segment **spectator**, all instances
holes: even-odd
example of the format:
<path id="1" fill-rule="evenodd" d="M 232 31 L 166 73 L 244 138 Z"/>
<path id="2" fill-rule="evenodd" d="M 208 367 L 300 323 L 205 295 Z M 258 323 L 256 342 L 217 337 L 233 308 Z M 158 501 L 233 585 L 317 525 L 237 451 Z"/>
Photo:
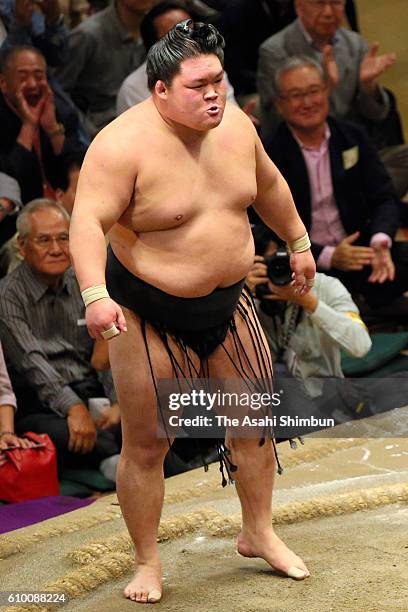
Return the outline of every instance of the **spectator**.
<path id="1" fill-rule="evenodd" d="M 191 18 L 195 21 L 201 21 L 203 17 L 185 8 L 185 4 L 181 1 L 161 2 L 155 5 L 145 16 L 142 22 L 140 30 L 146 52 L 174 26 L 182 20 Z M 148 87 L 146 69 L 146 61 L 126 78 L 120 88 L 117 99 L 117 114 L 120 114 L 132 106 L 141 102 L 150 97 L 151 93 Z M 235 103 L 234 91 L 225 75 L 228 86 L 228 99 Z"/>
<path id="2" fill-rule="evenodd" d="M 90 3 L 86 0 L 60 0 L 61 9 L 64 16 L 64 20 L 66 25 L 71 29 L 75 28 L 78 25 L 83 21 L 88 18 L 91 12 L 91 8 Z"/>
<path id="3" fill-rule="evenodd" d="M 48 65 L 53 66 L 63 65 L 68 59 L 68 47 L 67 40 L 68 34 L 60 8 L 59 0 L 43 0 L 40 6 L 32 0 L 0 0 L 0 14 L 6 26 L 7 34 L 2 44 L 2 52 L 16 46 L 34 46 L 43 54 Z"/>
<path id="4" fill-rule="evenodd" d="M 23 203 L 35 198 L 54 194 L 52 185 L 58 182 L 61 155 L 83 148 L 77 137 L 78 124 L 61 113 L 54 103 L 54 97 L 47 80 L 45 60 L 41 53 L 33 47 L 15 47 L 6 52 L 2 58 L 0 81 L 1 92 L 0 99 L 0 123 L 2 134 L 0 145 L 0 156 L 3 167 L 7 172 L 17 179 L 21 189 Z"/>
<path id="5" fill-rule="evenodd" d="M 0 31 L 0 43 L 2 54 L 15 46 L 33 46 L 43 53 L 48 66 L 54 67 L 65 64 L 68 60 L 68 29 L 63 25 L 64 19 L 59 6 L 65 9 L 58 0 L 45 0 L 41 5 L 41 10 L 36 9 L 36 3 L 30 0 L 0 0 L 0 15 L 5 14 L 5 22 L 9 27 L 9 33 L 4 29 L 4 37 L 2 41 Z M 61 113 L 68 119 L 78 125 L 78 136 L 86 148 L 89 144 L 89 138 L 79 120 L 78 112 L 69 97 L 63 90 L 51 71 L 48 71 L 48 82 L 54 94 L 56 105 Z"/>
<path id="6" fill-rule="evenodd" d="M 393 238 L 399 223 L 399 204 L 390 179 L 374 147 L 362 128 L 357 125 L 328 117 L 329 109 L 329 82 L 319 62 L 307 57 L 293 57 L 286 60 L 275 74 L 273 82 L 275 103 L 284 121 L 265 148 L 286 179 L 291 189 L 298 211 L 310 234 L 313 251 L 319 270 L 338 277 L 353 294 L 363 294 L 372 307 L 382 307 L 408 290 L 408 265 L 392 256 Z"/>
<path id="7" fill-rule="evenodd" d="M 58 72 L 59 80 L 76 105 L 86 117 L 89 132 L 92 137 L 116 116 L 116 99 L 119 88 L 124 79 L 144 61 L 145 52 L 140 35 L 140 24 L 144 15 L 151 7 L 153 0 L 118 0 L 103 10 L 93 15 L 74 29 L 69 36 L 70 62 Z"/>
<path id="8" fill-rule="evenodd" d="M 15 222 L 14 218 L 21 207 L 21 194 L 19 186 L 16 180 L 4 173 L 0 171 L 0 247 L 13 235 L 15 227 Z"/>
<path id="9" fill-rule="evenodd" d="M 83 465 L 97 465 L 107 457 L 118 453 L 120 449 L 118 426 L 120 420 L 119 409 L 114 396 L 110 397 L 113 406 L 102 416 L 99 430 L 87 409 L 88 400 L 93 397 L 102 397 L 106 395 L 95 370 L 91 366 L 93 343 L 86 330 L 83 303 L 73 271 L 70 267 L 68 243 L 69 217 L 63 206 L 45 199 L 29 203 L 19 215 L 17 225 L 20 247 L 25 261 L 13 272 L 0 281 L 0 333 L 11 379 L 19 407 L 16 426 L 18 431 L 46 432 L 56 446 L 60 462 L 81 463 L 80 455 L 87 455 L 82 460 Z"/>
<path id="10" fill-rule="evenodd" d="M 78 152 L 66 156 L 62 161 L 61 166 L 60 179 L 55 191 L 57 201 L 65 208 L 69 215 L 71 215 L 74 203 L 79 176 L 80 171 L 85 155 L 83 152 Z"/>
<path id="11" fill-rule="evenodd" d="M 55 187 L 56 201 L 60 203 L 71 216 L 75 198 L 80 169 L 84 158 L 84 153 L 79 152 L 69 155 L 62 160 L 60 178 L 59 182 Z M 0 249 L 0 277 L 12 272 L 23 260 L 19 247 L 17 233 L 12 238 L 5 243 Z M 0 187 L 1 185 L 1 172 L 0 174 Z M 15 181 L 9 177 L 9 181 Z M 106 367 L 110 367 L 108 363 Z"/>
<path id="12" fill-rule="evenodd" d="M 304 383 L 299 388 L 294 385 L 288 388 L 294 395 L 305 390 L 305 399 L 318 398 L 318 402 L 314 405 L 327 413 L 327 408 L 333 409 L 335 405 L 342 408 L 346 413 L 353 407 L 344 405 L 340 392 L 335 403 L 333 396 L 328 407 L 326 394 L 332 394 L 333 386 L 331 379 L 343 379 L 344 375 L 341 368 L 341 348 L 356 357 L 363 357 L 371 347 L 371 340 L 367 330 L 359 315 L 359 311 L 350 294 L 339 280 L 321 273 L 317 273 L 313 290 L 304 296 L 296 292 L 290 282 L 290 273 L 288 277 L 288 283 L 284 285 L 273 284 L 269 278 L 264 258 L 274 255 L 279 246 L 271 237 L 271 232 L 266 227 L 258 226 L 254 231 L 256 253 L 254 264 L 247 278 L 248 287 L 256 294 L 257 287 L 262 287 L 262 298 L 258 309 L 260 320 L 267 337 L 271 352 L 277 377 L 293 377 Z M 281 258 L 287 247 L 280 247 Z M 296 407 L 302 406 L 307 414 L 305 406 L 297 401 Z M 281 262 L 280 274 L 284 268 Z M 308 408 L 312 408 L 309 401 Z"/>
<path id="13" fill-rule="evenodd" d="M 16 437 L 14 425 L 14 417 L 17 406 L 16 402 L 16 398 L 11 385 L 5 362 L 2 348 L 0 342 L 0 468 L 8 460 L 2 451 L 8 447 L 13 447 L 30 448 L 36 444 L 28 439 Z"/>
<path id="14" fill-rule="evenodd" d="M 257 92 L 256 77 L 259 45 L 269 37 L 279 31 L 293 20 L 295 16 L 291 3 L 274 0 L 235 0 L 231 3 L 226 1 L 217 25 L 225 37 L 226 42 L 225 55 L 225 68 L 229 75 L 237 96 L 246 96 Z"/>
<path id="15" fill-rule="evenodd" d="M 377 82 L 378 77 L 395 61 L 395 53 L 379 55 L 377 42 L 368 49 L 367 43 L 359 34 L 340 27 L 345 15 L 345 0 L 295 0 L 295 6 L 298 18 L 283 30 L 267 39 L 259 48 L 258 89 L 261 99 L 262 121 L 262 130 L 265 137 L 270 136 L 279 119 L 273 107 L 273 96 L 272 85 L 274 74 L 282 62 L 290 56 L 304 54 L 324 63 L 330 78 L 330 95 L 331 113 L 338 118 L 357 118 L 361 116 L 372 121 L 379 121 L 386 117 L 390 108 L 389 96 Z"/>

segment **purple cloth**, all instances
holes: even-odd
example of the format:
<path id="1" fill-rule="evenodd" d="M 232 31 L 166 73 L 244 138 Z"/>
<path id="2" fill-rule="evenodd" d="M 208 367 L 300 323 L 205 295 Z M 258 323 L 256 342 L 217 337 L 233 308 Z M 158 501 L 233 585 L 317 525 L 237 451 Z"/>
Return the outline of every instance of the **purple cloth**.
<path id="1" fill-rule="evenodd" d="M 28 526 L 45 520 L 86 506 L 94 502 L 94 499 L 80 499 L 69 496 L 51 496 L 33 500 L 0 506 L 0 533 L 4 533 Z"/>

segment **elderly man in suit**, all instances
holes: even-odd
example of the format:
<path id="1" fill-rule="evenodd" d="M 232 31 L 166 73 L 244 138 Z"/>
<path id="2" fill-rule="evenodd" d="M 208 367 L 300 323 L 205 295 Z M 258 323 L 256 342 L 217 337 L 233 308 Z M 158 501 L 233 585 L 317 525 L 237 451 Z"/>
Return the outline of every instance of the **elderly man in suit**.
<path id="1" fill-rule="evenodd" d="M 261 100 L 263 131 L 265 135 L 270 134 L 279 121 L 273 106 L 272 78 L 279 65 L 288 57 L 299 55 L 307 55 L 325 64 L 327 69 L 330 81 L 330 104 L 332 114 L 339 118 L 355 118 L 359 115 L 375 122 L 384 119 L 389 111 L 389 96 L 377 82 L 378 77 L 395 62 L 395 53 L 378 56 L 378 43 L 369 47 L 360 34 L 345 29 L 340 26 L 345 17 L 345 0 L 295 0 L 295 6 L 298 19 L 278 33 L 270 37 L 260 46 L 258 70 L 258 89 Z"/>
<path id="2" fill-rule="evenodd" d="M 311 236 L 312 248 L 319 270 L 338 277 L 352 293 L 363 295 L 371 306 L 382 307 L 408 290 L 408 266 L 394 257 L 393 240 L 399 221 L 399 204 L 390 179 L 373 145 L 361 127 L 350 122 L 329 118 L 329 79 L 319 62 L 304 56 L 288 58 L 277 71 L 272 82 L 274 102 L 283 120 L 273 138 L 266 143 L 266 150 L 287 180 L 293 194 L 297 209 Z"/>

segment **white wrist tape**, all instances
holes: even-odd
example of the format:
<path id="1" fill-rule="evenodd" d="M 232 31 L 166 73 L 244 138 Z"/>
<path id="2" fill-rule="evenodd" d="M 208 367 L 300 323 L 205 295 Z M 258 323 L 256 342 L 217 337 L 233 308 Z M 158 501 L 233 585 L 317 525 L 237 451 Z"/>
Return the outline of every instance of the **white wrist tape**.
<path id="1" fill-rule="evenodd" d="M 287 243 L 289 250 L 293 253 L 300 253 L 310 249 L 311 245 L 311 244 L 308 233 L 305 234 L 305 235 L 300 238 L 296 239 L 297 240 L 290 241 Z"/>
<path id="2" fill-rule="evenodd" d="M 85 307 L 96 301 L 101 299 L 110 297 L 105 284 L 100 284 L 88 288 L 81 292 L 82 297 L 85 305 Z"/>

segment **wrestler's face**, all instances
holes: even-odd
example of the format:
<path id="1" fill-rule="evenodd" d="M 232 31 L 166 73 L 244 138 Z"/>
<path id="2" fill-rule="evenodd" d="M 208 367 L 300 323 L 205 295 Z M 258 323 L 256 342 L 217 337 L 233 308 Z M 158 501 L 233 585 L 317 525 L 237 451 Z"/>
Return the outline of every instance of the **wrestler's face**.
<path id="1" fill-rule="evenodd" d="M 28 235 L 24 238 L 19 237 L 19 247 L 24 259 L 39 280 L 48 285 L 54 285 L 70 266 L 69 249 L 69 223 L 58 210 L 47 208 L 35 210 L 29 217 L 30 221 L 30 230 Z"/>
<path id="2" fill-rule="evenodd" d="M 224 78 L 224 71 L 220 62 L 216 55 L 202 55 L 182 61 L 179 73 L 175 75 L 170 85 L 158 80 L 155 91 L 161 100 L 166 117 L 172 121 L 194 130 L 205 131 L 217 127 L 222 119 L 226 102 L 226 86 Z"/>
<path id="3" fill-rule="evenodd" d="M 332 38 L 344 19 L 345 5 L 345 0 L 295 0 L 296 11 L 305 28 L 314 39 L 325 38 Z"/>
<path id="4" fill-rule="evenodd" d="M 280 78 L 280 89 L 279 94 L 275 101 L 277 109 L 285 121 L 292 127 L 307 131 L 314 130 L 325 123 L 329 112 L 329 98 L 328 89 L 316 68 L 307 66 L 301 67 L 286 71 Z"/>

